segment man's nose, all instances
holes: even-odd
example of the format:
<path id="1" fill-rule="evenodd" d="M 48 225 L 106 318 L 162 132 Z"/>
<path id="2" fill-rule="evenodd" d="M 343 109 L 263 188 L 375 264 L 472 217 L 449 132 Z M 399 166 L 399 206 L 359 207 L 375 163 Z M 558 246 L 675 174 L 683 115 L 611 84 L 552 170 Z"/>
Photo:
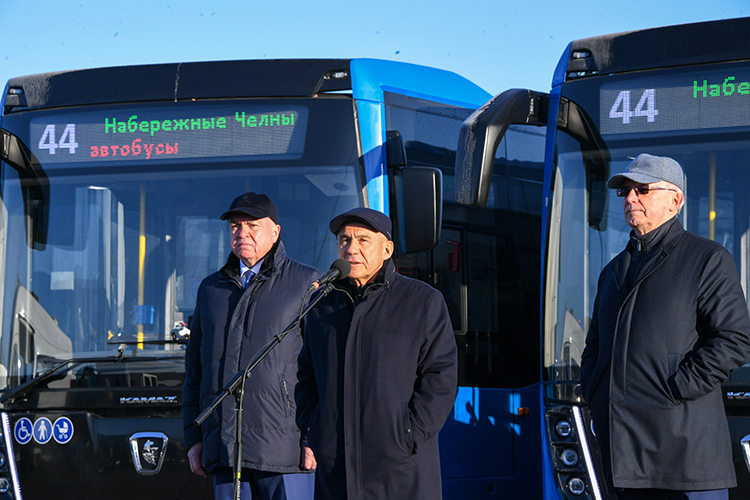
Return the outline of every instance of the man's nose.
<path id="1" fill-rule="evenodd" d="M 344 253 L 347 254 L 354 254 L 358 252 L 358 246 L 354 240 L 353 240 L 349 242 L 348 242 L 344 248 Z"/>
<path id="2" fill-rule="evenodd" d="M 249 226 L 245 224 L 241 224 L 240 226 L 240 230 L 239 232 L 240 236 L 244 237 L 248 235 L 250 231 L 250 227 Z"/>
<path id="3" fill-rule="evenodd" d="M 625 199 L 631 204 L 638 201 L 638 196 L 635 189 L 631 189 Z"/>

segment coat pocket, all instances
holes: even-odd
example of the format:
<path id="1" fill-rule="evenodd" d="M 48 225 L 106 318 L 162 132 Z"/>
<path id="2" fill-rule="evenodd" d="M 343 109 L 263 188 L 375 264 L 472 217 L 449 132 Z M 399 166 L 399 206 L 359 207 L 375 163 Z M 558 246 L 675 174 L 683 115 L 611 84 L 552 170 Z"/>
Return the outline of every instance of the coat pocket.
<path id="1" fill-rule="evenodd" d="M 295 413 L 295 408 L 292 396 L 291 395 L 290 388 L 289 384 L 283 376 L 282 376 L 280 384 L 281 386 L 281 401 L 283 408 L 284 414 L 287 418 L 294 417 Z"/>
<path id="2" fill-rule="evenodd" d="M 414 436 L 411 412 L 408 407 L 408 403 L 402 403 L 401 408 L 402 417 L 401 436 L 404 450 L 407 454 L 409 456 L 416 454 L 414 443 Z"/>
<path id="3" fill-rule="evenodd" d="M 683 354 L 677 353 L 669 353 L 667 356 L 667 366 L 668 366 L 665 383 L 665 389 L 669 403 L 667 406 L 680 406 L 681 404 L 679 397 L 672 388 L 674 377 L 678 370 L 680 363 L 684 357 Z"/>
<path id="4" fill-rule="evenodd" d="M 306 428 L 302 433 L 307 441 L 307 445 L 314 450 L 316 454 L 319 450 L 317 438 L 318 434 L 318 417 L 320 406 L 316 404 L 316 406 L 310 415 Z"/>

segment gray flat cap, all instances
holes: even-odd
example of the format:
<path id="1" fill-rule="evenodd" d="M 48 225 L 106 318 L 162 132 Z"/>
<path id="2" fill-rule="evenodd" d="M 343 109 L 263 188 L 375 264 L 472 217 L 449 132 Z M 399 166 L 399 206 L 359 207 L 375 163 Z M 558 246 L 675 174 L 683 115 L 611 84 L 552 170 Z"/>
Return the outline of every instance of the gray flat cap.
<path id="1" fill-rule="evenodd" d="M 681 190 L 684 190 L 684 174 L 682 169 L 678 162 L 671 158 L 654 156 L 647 154 L 640 154 L 631 162 L 623 173 L 616 174 L 609 179 L 606 186 L 611 189 L 619 188 L 624 186 L 626 179 L 642 184 L 647 184 L 662 181 L 666 181 L 676 186 Z"/>

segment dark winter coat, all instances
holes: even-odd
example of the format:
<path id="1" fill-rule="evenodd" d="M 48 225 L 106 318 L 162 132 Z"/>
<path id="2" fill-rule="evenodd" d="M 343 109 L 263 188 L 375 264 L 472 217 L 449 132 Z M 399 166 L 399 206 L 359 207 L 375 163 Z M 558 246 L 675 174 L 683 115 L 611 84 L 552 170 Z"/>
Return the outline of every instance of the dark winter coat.
<path id="1" fill-rule="evenodd" d="M 317 459 L 316 498 L 361 500 L 372 499 L 432 500 L 441 498 L 441 479 L 437 435 L 452 407 L 457 385 L 457 348 L 447 308 L 441 294 L 425 283 L 399 275 L 389 259 L 374 282 L 365 286 L 361 295 L 345 280 L 337 281 L 333 292 L 318 303 L 307 318 L 304 347 L 300 355 L 297 391 L 297 421 Z"/>
<path id="2" fill-rule="evenodd" d="M 633 242 L 604 268 L 600 276 L 591 324 L 582 358 L 581 375 L 583 394 L 589 404 L 610 487 L 625 488 L 655 488 L 688 491 L 723 489 L 736 485 L 729 432 L 720 387 L 732 370 L 742 366 L 750 357 L 750 318 L 733 257 L 722 245 L 685 231 L 675 219 L 653 247 L 639 250 Z M 632 265 L 631 278 L 628 287 L 628 270 Z"/>
<path id="3" fill-rule="evenodd" d="M 315 269 L 289 259 L 280 240 L 264 260 L 260 271 L 244 291 L 240 283 L 238 258 L 232 253 L 223 269 L 204 279 L 198 290 L 197 303 L 191 326 L 191 335 L 185 356 L 186 368 L 183 396 L 183 414 L 186 448 L 199 441 L 203 442 L 205 464 L 210 473 L 216 466 L 231 467 L 234 462 L 235 420 L 235 397 L 227 397 L 199 429 L 190 424 L 230 379 L 241 369 L 245 369 L 252 357 L 275 335 L 282 332 L 299 314 L 307 286 L 321 274 Z M 302 345 L 301 330 L 297 328 L 286 336 L 257 366 L 246 381 L 243 414 L 243 467 L 272 472 L 300 472 L 300 434 L 295 422 L 295 407 L 293 392 L 296 383 L 297 357 Z"/>

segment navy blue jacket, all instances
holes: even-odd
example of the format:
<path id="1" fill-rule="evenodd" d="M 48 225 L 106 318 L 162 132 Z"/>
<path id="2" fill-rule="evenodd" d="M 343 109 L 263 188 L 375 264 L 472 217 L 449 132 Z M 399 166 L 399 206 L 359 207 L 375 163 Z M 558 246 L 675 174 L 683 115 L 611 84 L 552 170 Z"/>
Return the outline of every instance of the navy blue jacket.
<path id="1" fill-rule="evenodd" d="M 581 378 L 584 397 L 589 403 L 609 485 L 619 488 L 656 488 L 687 491 L 721 489 L 736 486 L 729 431 L 721 394 L 721 385 L 732 371 L 750 359 L 750 318 L 734 261 L 730 253 L 720 244 L 686 232 L 676 219 L 651 249 L 639 249 L 631 246 L 614 258 L 601 272 L 591 323 L 582 357 Z M 634 268 L 628 284 L 628 271 L 632 264 Z"/>
<path id="2" fill-rule="evenodd" d="M 437 435 L 452 408 L 457 384 L 457 348 L 447 308 L 441 294 L 425 283 L 399 275 L 389 259 L 374 282 L 365 286 L 360 296 L 347 279 L 336 281 L 334 290 L 317 304 L 306 319 L 305 340 L 299 359 L 298 385 L 296 389 L 297 421 L 317 459 L 316 498 L 337 499 L 441 499 L 441 477 Z"/>
<path id="3" fill-rule="evenodd" d="M 246 368 L 251 358 L 275 335 L 282 332 L 299 314 L 307 286 L 322 274 L 315 269 L 292 260 L 287 257 L 281 240 L 264 260 L 260 270 L 246 290 L 242 289 L 239 278 L 239 259 L 232 253 L 223 269 L 204 279 L 199 288 L 185 360 L 186 366 L 183 396 L 183 413 L 185 446 L 203 441 L 205 465 L 210 473 L 216 466 L 231 467 L 234 462 L 235 421 L 233 396 L 227 397 L 199 429 L 190 424 L 212 400 L 215 394 L 240 370 Z M 301 329 L 297 328 L 286 336 L 254 370 L 246 382 L 243 415 L 243 467 L 272 472 L 300 472 L 300 434 L 295 422 L 295 405 L 293 391 L 296 383 L 297 357 L 302 345 Z"/>

